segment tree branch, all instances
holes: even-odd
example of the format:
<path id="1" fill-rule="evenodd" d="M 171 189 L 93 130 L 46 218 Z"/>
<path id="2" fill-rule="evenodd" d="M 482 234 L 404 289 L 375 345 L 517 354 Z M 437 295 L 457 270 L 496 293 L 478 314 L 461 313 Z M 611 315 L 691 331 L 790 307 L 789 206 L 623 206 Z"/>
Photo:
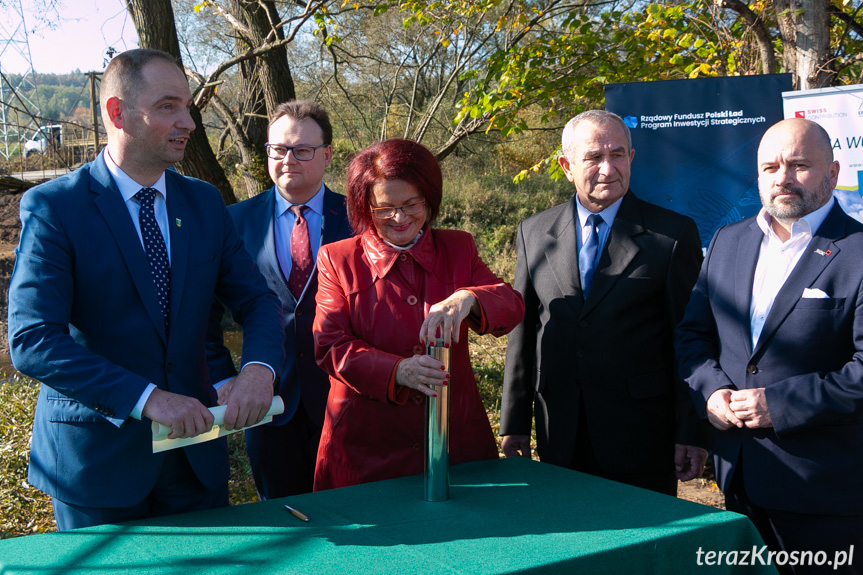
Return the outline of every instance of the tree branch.
<path id="1" fill-rule="evenodd" d="M 715 0 L 715 5 L 720 8 L 732 10 L 738 14 L 750 27 L 755 35 L 758 44 L 763 74 L 769 74 L 775 72 L 776 68 L 776 62 L 772 39 L 761 17 L 753 12 L 746 4 L 739 0 Z"/>

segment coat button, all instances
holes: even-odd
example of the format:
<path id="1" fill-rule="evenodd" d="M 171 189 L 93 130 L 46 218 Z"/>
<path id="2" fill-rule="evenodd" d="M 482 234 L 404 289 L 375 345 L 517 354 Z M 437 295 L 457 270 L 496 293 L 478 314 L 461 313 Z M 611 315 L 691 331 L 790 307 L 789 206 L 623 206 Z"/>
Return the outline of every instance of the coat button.
<path id="1" fill-rule="evenodd" d="M 172 372 L 174 367 L 172 362 L 168 362 L 166 368 L 167 372 L 170 373 Z"/>
<path id="2" fill-rule="evenodd" d="M 415 444 L 412 445 L 412 448 L 414 452 L 419 452 L 421 448 L 420 449 L 420 445 L 415 443 Z"/>
<path id="3" fill-rule="evenodd" d="M 585 328 L 589 325 L 587 321 L 580 321 L 579 323 L 579 327 Z"/>
<path id="4" fill-rule="evenodd" d="M 413 354 L 423 354 L 425 353 L 425 349 L 421 346 L 420 345 L 416 345 L 412 348 Z"/>
<path id="5" fill-rule="evenodd" d="M 407 255 L 403 253 L 399 256 L 399 260 L 403 262 L 406 261 L 407 261 Z"/>
<path id="6" fill-rule="evenodd" d="M 406 300 L 408 304 L 412 306 L 417 304 L 418 300 L 416 296 L 412 295 L 410 295 Z"/>
<path id="7" fill-rule="evenodd" d="M 419 405 L 422 403 L 423 399 L 424 396 L 421 394 L 417 394 L 412 397 L 413 404 Z"/>
<path id="8" fill-rule="evenodd" d="M 303 315 L 303 311 L 301 310 L 297 310 L 295 313 L 296 316 L 301 316 Z"/>
<path id="9" fill-rule="evenodd" d="M 304 358 L 305 355 L 304 352 L 300 351 L 302 352 L 298 352 L 297 355 L 300 358 Z"/>
<path id="10" fill-rule="evenodd" d="M 759 370 L 758 370 L 757 366 L 753 364 L 754 365 L 748 365 L 747 368 L 747 372 L 750 374 L 757 374 Z"/>

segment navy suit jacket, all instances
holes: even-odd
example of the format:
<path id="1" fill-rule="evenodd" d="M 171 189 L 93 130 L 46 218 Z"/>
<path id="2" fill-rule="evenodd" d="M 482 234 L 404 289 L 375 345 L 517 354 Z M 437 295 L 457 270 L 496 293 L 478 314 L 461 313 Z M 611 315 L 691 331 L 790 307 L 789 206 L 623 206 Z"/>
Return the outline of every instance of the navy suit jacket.
<path id="1" fill-rule="evenodd" d="M 683 320 L 678 329 L 676 346 L 682 375 L 688 381 L 700 414 L 706 418 L 706 400 L 718 389 L 764 388 L 774 428 L 748 430 L 735 428 L 714 433 L 714 449 L 719 487 L 725 491 L 741 461 L 746 492 L 754 503 L 765 508 L 817 514 L 859 514 L 863 509 L 863 302 L 863 225 L 846 215 L 836 203 L 776 297 L 754 350 L 751 343 L 750 306 L 755 270 L 763 234 L 753 218 L 723 227 L 714 236 Z M 818 289 L 830 296 L 826 299 L 802 298 L 805 288 Z"/>
<path id="2" fill-rule="evenodd" d="M 623 199 L 602 253 L 587 300 L 583 298 L 577 259 L 575 199 L 530 217 L 520 224 L 517 241 L 518 258 L 514 286 L 524 297 L 526 309 L 524 321 L 509 335 L 501 410 L 500 435 L 529 435 L 532 415 L 536 418 L 537 451 L 543 461 L 569 467 L 575 452 L 579 422 L 580 401 L 584 401 L 589 434 L 597 460 L 608 472 L 638 474 L 673 473 L 674 444 L 703 445 L 705 441 L 685 383 L 677 377 L 673 346 L 673 328 L 679 321 L 698 273 L 702 253 L 697 229 L 692 219 L 641 200 L 629 190 Z"/>
<path id="3" fill-rule="evenodd" d="M 275 249 L 274 221 L 276 188 L 272 187 L 267 191 L 228 208 L 247 250 L 264 276 L 269 286 L 279 297 L 284 325 L 284 362 L 280 371 L 280 382 L 278 392 L 285 402 L 285 412 L 275 418 L 271 425 L 283 425 L 293 416 L 302 397 L 304 407 L 310 418 L 318 427 L 322 427 L 329 387 L 328 375 L 315 363 L 312 325 L 315 314 L 315 296 L 318 284 L 316 268 L 299 302 L 291 292 L 280 268 Z M 325 187 L 321 235 L 321 245 L 344 239 L 353 235 L 346 214 L 345 197 Z M 216 303 L 211 321 L 208 354 L 209 367 L 212 379 L 218 381 L 233 376 L 236 372 L 228 350 L 223 346 L 220 324 L 223 308 Z"/>
<path id="4" fill-rule="evenodd" d="M 165 456 L 152 453 L 151 420 L 135 420 L 128 416 L 149 382 L 161 389 L 196 398 L 209 407 L 217 402 L 206 367 L 205 342 L 209 312 L 214 294 L 227 304 L 245 327 L 244 356 L 276 367 L 282 362 L 282 330 L 278 302 L 249 258 L 215 187 L 166 171 L 167 201 L 171 243 L 170 333 L 166 334 L 146 256 L 125 203 L 101 157 L 66 176 L 30 189 L 20 202 L 22 228 L 9 293 L 9 338 L 12 361 L 17 370 L 42 381 L 33 427 L 29 480 L 33 485 L 64 502 L 91 507 L 128 507 L 141 501 L 154 486 Z M 226 441 L 216 440 L 185 448 L 189 461 L 201 481 L 210 488 L 226 483 L 229 474 Z"/>

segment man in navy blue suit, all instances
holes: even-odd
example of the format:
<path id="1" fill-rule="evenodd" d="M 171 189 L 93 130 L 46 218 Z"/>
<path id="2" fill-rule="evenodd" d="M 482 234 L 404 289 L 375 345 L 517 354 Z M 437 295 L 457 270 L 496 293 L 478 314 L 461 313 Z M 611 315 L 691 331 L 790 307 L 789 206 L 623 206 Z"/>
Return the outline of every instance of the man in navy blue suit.
<path id="1" fill-rule="evenodd" d="M 778 123 L 766 131 L 758 149 L 758 183 L 763 208 L 756 217 L 721 228 L 714 236 L 677 335 L 676 347 L 681 376 L 688 381 L 698 410 L 715 428 L 714 451 L 719 485 L 726 496 L 726 508 L 749 515 L 772 550 L 788 552 L 787 568 L 796 573 L 824 572 L 825 567 L 811 567 L 802 554 L 824 552 L 838 572 L 860 573 L 863 562 L 863 263 L 863 226 L 842 211 L 832 194 L 839 172 L 828 134 L 816 123 L 795 117 Z"/>
<path id="2" fill-rule="evenodd" d="M 332 128 L 327 112 L 312 101 L 293 101 L 279 104 L 271 114 L 267 147 L 269 174 L 275 185 L 266 192 L 228 208 L 246 247 L 271 287 L 279 297 L 285 326 L 284 341 L 285 362 L 281 367 L 279 392 L 286 406 L 285 412 L 269 424 L 246 431 L 246 448 L 259 497 L 266 499 L 311 492 L 317 451 L 329 387 L 328 376 L 315 364 L 312 332 L 318 276 L 314 264 L 320 245 L 347 238 L 352 234 L 347 217 L 344 196 L 333 192 L 323 184 L 324 173 L 332 158 Z M 229 354 L 223 345 L 219 323 L 223 308 L 217 303 L 214 307 L 209 353 L 210 373 L 214 380 L 229 378 L 236 374 Z M 295 234 L 298 209 L 304 221 L 303 234 Z M 294 265 L 294 257 L 306 259 L 306 269 Z"/>
<path id="3" fill-rule="evenodd" d="M 152 452 L 151 420 L 170 427 L 172 438 L 191 437 L 211 429 L 217 396 L 207 374 L 205 346 L 210 304 L 215 295 L 231 308 L 245 332 L 242 373 L 221 392 L 226 409 L 224 426 L 231 430 L 260 422 L 272 402 L 275 367 L 282 363 L 282 331 L 278 302 L 246 252 L 216 188 L 166 169 L 182 159 L 194 124 L 189 113 L 191 94 L 184 74 L 170 55 L 156 50 L 133 50 L 117 55 L 104 72 L 99 103 L 107 133 L 107 147 L 94 161 L 71 174 L 29 190 L 20 201 L 22 228 L 9 294 L 9 342 L 14 367 L 42 382 L 33 427 L 29 481 L 52 497 L 58 529 L 63 530 L 227 505 L 228 458 L 226 441 L 221 439 L 156 454 Z"/>

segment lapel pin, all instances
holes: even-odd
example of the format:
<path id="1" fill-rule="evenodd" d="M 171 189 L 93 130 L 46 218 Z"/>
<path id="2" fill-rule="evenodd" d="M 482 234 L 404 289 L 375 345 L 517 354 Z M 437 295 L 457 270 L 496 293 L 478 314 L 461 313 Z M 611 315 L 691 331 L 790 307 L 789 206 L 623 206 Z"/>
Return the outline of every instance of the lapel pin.
<path id="1" fill-rule="evenodd" d="M 178 228 L 181 227 L 182 223 L 182 221 L 180 218 L 176 218 L 175 223 L 176 221 L 176 225 Z"/>
<path id="2" fill-rule="evenodd" d="M 815 249 L 814 253 L 818 255 L 824 256 L 828 256 L 831 255 L 832 251 L 830 250 L 826 250 L 826 251 L 819 249 Z"/>

